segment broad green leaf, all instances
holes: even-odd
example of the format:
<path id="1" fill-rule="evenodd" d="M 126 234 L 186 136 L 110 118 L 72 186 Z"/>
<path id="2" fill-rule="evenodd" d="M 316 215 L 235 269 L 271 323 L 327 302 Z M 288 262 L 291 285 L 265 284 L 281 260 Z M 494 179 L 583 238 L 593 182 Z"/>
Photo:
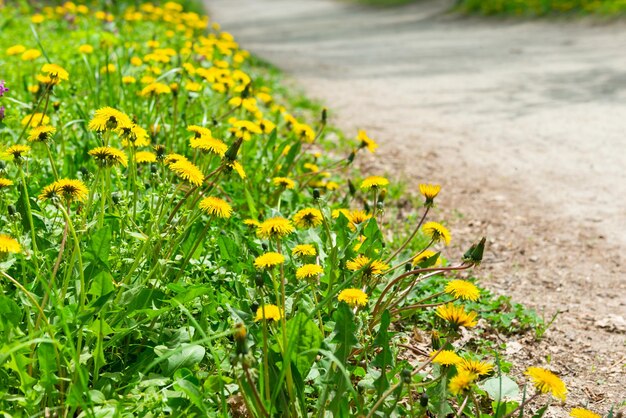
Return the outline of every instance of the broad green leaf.
<path id="1" fill-rule="evenodd" d="M 115 288 L 112 277 L 110 273 L 106 271 L 100 271 L 96 276 L 92 278 L 91 285 L 87 293 L 99 298 L 112 292 L 116 289 Z"/>
<path id="2" fill-rule="evenodd" d="M 385 310 L 381 316 L 380 327 L 373 346 L 381 349 L 372 362 L 372 366 L 380 368 L 380 377 L 375 382 L 376 389 L 379 396 L 389 387 L 389 384 L 386 373 L 388 367 L 393 366 L 393 356 L 389 344 L 389 336 L 387 331 L 390 324 L 391 318 L 389 311 Z"/>
<path id="3" fill-rule="evenodd" d="M 58 379 L 55 373 L 57 369 L 56 357 L 53 344 L 51 343 L 43 342 L 38 345 L 37 350 L 37 357 L 40 375 L 39 381 L 47 390 L 53 387 L 57 383 Z"/>
<path id="4" fill-rule="evenodd" d="M 289 338 L 289 344 L 295 344 L 291 358 L 303 379 L 306 378 L 316 356 L 323 339 L 321 332 L 315 322 L 310 319 L 303 313 L 299 313 L 287 322 L 288 329 L 287 334 Z"/>
<path id="5" fill-rule="evenodd" d="M 519 386 L 511 379 L 507 375 L 502 375 L 499 377 L 494 377 L 486 380 L 479 385 L 479 387 L 489 394 L 490 398 L 495 401 L 499 401 L 506 399 L 516 398 L 519 394 Z"/>
<path id="6" fill-rule="evenodd" d="M 87 253 L 92 259 L 97 261 L 108 268 L 110 268 L 109 261 L 109 257 L 111 245 L 112 231 L 111 226 L 106 225 L 94 233 L 91 237 Z"/>
<path id="7" fill-rule="evenodd" d="M 167 355 L 168 357 L 164 366 L 166 374 L 173 374 L 177 369 L 185 367 L 189 368 L 200 363 L 204 357 L 205 353 L 205 350 L 203 346 L 192 344 L 182 344 L 181 346 L 175 349 L 166 351 L 163 355 Z"/>

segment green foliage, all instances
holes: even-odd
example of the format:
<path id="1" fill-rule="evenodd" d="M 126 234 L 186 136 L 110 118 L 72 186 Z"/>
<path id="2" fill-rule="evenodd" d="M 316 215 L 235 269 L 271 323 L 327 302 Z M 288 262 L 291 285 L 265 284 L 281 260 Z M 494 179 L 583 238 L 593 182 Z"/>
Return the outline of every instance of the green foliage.
<path id="1" fill-rule="evenodd" d="M 626 12 L 626 4 L 618 0 L 525 0 L 521 1 L 515 0 L 460 0 L 457 5 L 457 9 L 469 13 L 479 13 L 485 15 L 509 15 L 525 17 L 546 16 L 577 16 L 589 14 L 603 16 L 612 16 L 621 15 Z"/>

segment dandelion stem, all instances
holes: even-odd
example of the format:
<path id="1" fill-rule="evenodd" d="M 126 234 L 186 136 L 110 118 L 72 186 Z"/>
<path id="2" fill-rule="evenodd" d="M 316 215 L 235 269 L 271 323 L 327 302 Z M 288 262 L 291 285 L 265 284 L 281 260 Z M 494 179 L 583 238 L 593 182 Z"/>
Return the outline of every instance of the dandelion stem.
<path id="1" fill-rule="evenodd" d="M 423 214 L 420 220 L 411 234 L 403 244 L 385 261 L 385 264 L 389 264 L 393 259 L 397 255 L 403 250 L 405 249 L 407 245 L 411 242 L 418 232 L 426 217 L 430 209 L 430 206 L 426 206 L 426 209 Z"/>

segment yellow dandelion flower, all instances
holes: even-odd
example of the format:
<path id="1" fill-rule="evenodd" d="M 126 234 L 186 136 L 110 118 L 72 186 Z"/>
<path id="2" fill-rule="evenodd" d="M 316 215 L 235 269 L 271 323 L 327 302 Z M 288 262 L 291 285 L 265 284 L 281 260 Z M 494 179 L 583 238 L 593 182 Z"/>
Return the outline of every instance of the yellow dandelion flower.
<path id="1" fill-rule="evenodd" d="M 229 169 L 234 170 L 238 174 L 241 179 L 245 179 L 246 178 L 246 174 L 244 169 L 242 165 L 237 161 L 233 161 L 231 162 L 227 162 L 226 165 Z"/>
<path id="2" fill-rule="evenodd" d="M 22 45 L 16 45 L 9 47 L 6 51 L 6 52 L 8 56 L 12 56 L 19 55 L 26 51 L 26 48 Z"/>
<path id="3" fill-rule="evenodd" d="M 127 166 L 128 162 L 128 158 L 126 154 L 121 150 L 111 147 L 98 147 L 93 149 L 88 152 L 89 155 L 93 156 L 97 163 L 101 167 L 111 167 L 120 164 L 125 167 Z"/>
<path id="4" fill-rule="evenodd" d="M 304 208 L 306 209 L 299 210 L 294 216 L 293 220 L 295 225 L 300 228 L 309 228 L 319 226 L 323 220 L 323 216 L 320 210 L 315 208 Z"/>
<path id="5" fill-rule="evenodd" d="M 169 165 L 170 170 L 174 172 L 177 176 L 190 183 L 196 186 L 200 186 L 204 180 L 204 175 L 200 169 L 197 166 L 190 162 L 185 160 L 180 160 L 176 162 Z"/>
<path id="6" fill-rule="evenodd" d="M 560 378 L 550 371 L 539 367 L 530 367 L 523 373 L 531 378 L 535 387 L 542 393 L 550 393 L 557 399 L 562 401 L 566 400 L 567 389 L 565 383 Z"/>
<path id="7" fill-rule="evenodd" d="M 389 181 L 385 177 L 379 176 L 371 176 L 364 179 L 361 183 L 360 188 L 366 190 L 370 190 L 382 188 L 389 185 Z"/>
<path id="8" fill-rule="evenodd" d="M 437 252 L 432 250 L 426 249 L 414 257 L 412 261 L 412 265 L 415 266 L 419 265 L 421 262 L 434 256 L 438 253 Z M 439 256 L 437 259 L 434 264 L 435 265 L 440 264 L 441 260 Z"/>
<path id="9" fill-rule="evenodd" d="M 477 377 L 475 374 L 462 370 L 460 370 L 450 381 L 448 387 L 450 393 L 456 396 L 468 390 L 471 386 Z"/>
<path id="10" fill-rule="evenodd" d="M 349 211 L 346 215 L 349 221 L 349 226 L 351 230 L 355 230 L 357 226 L 358 226 L 370 219 L 373 215 L 369 214 L 362 210 L 355 210 Z M 346 214 L 345 212 L 342 213 Z"/>
<path id="11" fill-rule="evenodd" d="M 133 123 L 131 127 L 126 127 L 118 128 L 115 132 L 119 134 L 122 139 L 122 146 L 127 147 L 129 143 L 136 147 L 141 147 L 150 145 L 150 138 L 148 133 L 145 129 L 138 125 Z"/>
<path id="12" fill-rule="evenodd" d="M 4 255 L 10 253 L 17 254 L 21 252 L 21 247 L 18 241 L 13 238 L 9 236 L 4 234 L 0 234 L 0 255 Z"/>
<path id="13" fill-rule="evenodd" d="M 441 350 L 443 351 L 430 353 L 433 359 L 433 363 L 435 363 L 447 366 L 451 365 L 455 365 L 464 360 L 459 356 L 452 350 Z"/>
<path id="14" fill-rule="evenodd" d="M 121 78 L 123 79 L 122 80 L 123 84 L 132 84 L 136 83 L 136 78 L 132 76 L 125 76 Z"/>
<path id="15" fill-rule="evenodd" d="M 10 146 L 7 150 L 6 148 L 5 154 L 6 154 L 12 157 L 13 161 L 20 161 L 26 154 L 30 153 L 31 149 L 31 147 L 24 145 L 17 144 L 12 146 Z"/>
<path id="16" fill-rule="evenodd" d="M 38 50 L 34 49 L 29 49 L 22 53 L 21 59 L 24 61 L 33 61 L 41 56 L 41 52 Z"/>
<path id="17" fill-rule="evenodd" d="M 92 120 L 88 123 L 88 129 L 99 132 L 103 132 L 108 130 L 123 129 L 127 128 L 128 129 L 132 128 L 133 124 L 130 118 L 126 114 L 111 107 L 105 107 L 96 111 Z"/>
<path id="18" fill-rule="evenodd" d="M 254 227 L 255 228 L 261 225 L 261 223 L 257 220 L 248 218 L 243 221 L 244 224 L 250 227 Z"/>
<path id="19" fill-rule="evenodd" d="M 316 250 L 314 246 L 310 244 L 299 244 L 301 245 L 296 245 L 292 250 L 292 255 L 299 257 L 310 256 L 314 256 L 317 254 Z"/>
<path id="20" fill-rule="evenodd" d="M 222 218 L 230 218 L 233 210 L 231 206 L 225 200 L 215 197 L 210 196 L 201 200 L 199 206 L 200 208 L 210 215 Z"/>
<path id="21" fill-rule="evenodd" d="M 456 298 L 467 300 L 475 301 L 479 299 L 480 295 L 480 290 L 472 283 L 466 280 L 460 280 L 452 280 L 448 282 L 445 288 L 445 292 L 452 295 Z"/>
<path id="22" fill-rule="evenodd" d="M 479 360 L 467 359 L 463 358 L 457 365 L 457 369 L 465 371 L 476 375 L 477 376 L 481 376 L 489 374 L 493 369 L 493 364 L 485 362 Z"/>
<path id="23" fill-rule="evenodd" d="M 103 74 L 108 74 L 115 73 L 117 70 L 116 66 L 114 64 L 110 63 L 109 64 L 100 68 L 100 73 Z"/>
<path id="24" fill-rule="evenodd" d="M 29 132 L 28 138 L 27 138 L 29 142 L 44 142 L 50 139 L 56 131 L 54 127 L 46 125 L 42 125 L 32 129 Z"/>
<path id="25" fill-rule="evenodd" d="M 202 84 L 200 83 L 188 81 L 188 82 L 185 83 L 184 86 L 187 91 L 196 92 L 200 92 L 198 91 L 202 90 Z"/>
<path id="26" fill-rule="evenodd" d="M 306 163 L 302 165 L 308 171 L 316 173 L 320 171 L 320 167 L 315 164 L 311 163 Z"/>
<path id="27" fill-rule="evenodd" d="M 428 222 L 422 226 L 422 231 L 428 236 L 435 242 L 443 241 L 446 245 L 450 245 L 451 236 L 450 232 L 444 226 L 439 223 L 435 222 Z"/>
<path id="28" fill-rule="evenodd" d="M 165 94 L 169 94 L 172 92 L 171 88 L 167 85 L 163 83 L 156 82 L 150 84 L 143 88 L 139 94 L 142 96 L 152 96 Z"/>
<path id="29" fill-rule="evenodd" d="M 62 198 L 68 202 L 77 201 L 84 201 L 88 195 L 88 188 L 81 180 L 65 179 L 61 179 L 45 187 L 39 196 L 39 199 L 43 201 L 49 200 L 57 198 Z"/>
<path id="30" fill-rule="evenodd" d="M 50 122 L 50 118 L 46 115 L 42 113 L 35 113 L 31 115 L 28 115 L 22 119 L 21 124 L 24 126 L 30 125 L 31 126 L 48 125 Z"/>
<path id="31" fill-rule="evenodd" d="M 276 177 L 272 179 L 272 183 L 276 186 L 283 187 L 286 189 L 294 189 L 295 185 L 294 181 L 288 178 L 284 177 Z"/>
<path id="32" fill-rule="evenodd" d="M 339 187 L 340 187 L 338 183 L 333 181 L 330 181 L 325 184 L 325 188 L 329 191 L 333 191 L 339 189 Z"/>
<path id="33" fill-rule="evenodd" d="M 297 269 L 296 274 L 297 279 L 303 279 L 315 277 L 320 276 L 323 272 L 323 268 L 316 264 L 305 264 Z"/>
<path id="34" fill-rule="evenodd" d="M 15 183 L 12 180 L 0 177 L 0 190 L 11 186 Z"/>
<path id="35" fill-rule="evenodd" d="M 338 301 L 342 301 L 346 303 L 353 308 L 357 306 L 365 306 L 368 301 L 368 297 L 366 293 L 359 289 L 353 288 L 349 288 L 341 291 L 337 297 Z"/>
<path id="36" fill-rule="evenodd" d="M 33 14 L 31 18 L 31 22 L 37 24 L 44 22 L 45 18 L 42 14 Z"/>
<path id="37" fill-rule="evenodd" d="M 157 161 L 157 157 L 154 153 L 147 151 L 140 151 L 135 154 L 135 161 L 140 164 L 147 163 L 154 163 Z"/>
<path id="38" fill-rule="evenodd" d="M 94 49 L 93 46 L 86 44 L 80 45 L 78 49 L 80 53 L 85 54 L 89 54 L 93 53 Z"/>
<path id="39" fill-rule="evenodd" d="M 165 164 L 170 165 L 174 164 L 181 161 L 189 161 L 186 157 L 180 154 L 175 153 L 171 153 L 166 156 L 164 160 Z"/>
<path id="40" fill-rule="evenodd" d="M 285 258 L 282 254 L 274 252 L 269 252 L 261 255 L 255 258 L 254 265 L 257 269 L 268 269 L 279 265 L 284 263 Z"/>
<path id="41" fill-rule="evenodd" d="M 212 133 L 210 129 L 205 127 L 194 125 L 190 125 L 187 127 L 187 131 L 194 133 L 194 138 L 199 138 L 204 136 L 207 137 L 212 137 Z"/>
<path id="42" fill-rule="evenodd" d="M 426 200 L 425 205 L 432 205 L 435 197 L 437 196 L 441 189 L 440 185 L 424 184 L 419 184 L 419 189 L 420 193 L 424 196 Z"/>
<path id="43" fill-rule="evenodd" d="M 363 255 L 358 255 L 355 259 L 351 260 L 346 263 L 346 267 L 352 271 L 358 271 L 363 269 L 363 273 L 367 275 L 379 275 L 390 268 L 388 265 L 379 260 L 373 260 Z"/>
<path id="44" fill-rule="evenodd" d="M 248 141 L 251 139 L 253 134 L 262 134 L 261 128 L 255 123 L 247 120 L 239 120 L 234 122 L 229 130 L 236 138 L 241 139 Z"/>
<path id="45" fill-rule="evenodd" d="M 191 148 L 198 149 L 207 152 L 215 154 L 223 157 L 228 149 L 228 146 L 223 142 L 221 140 L 205 136 L 198 137 L 194 137 L 190 139 L 190 144 Z"/>
<path id="46" fill-rule="evenodd" d="M 456 306 L 452 303 L 448 303 L 448 304 L 440 306 L 436 309 L 436 315 L 448 322 L 455 328 L 462 326 L 469 328 L 470 327 L 474 327 L 477 323 L 476 318 L 477 314 L 474 312 L 467 313 L 463 306 Z"/>
<path id="47" fill-rule="evenodd" d="M 295 123 L 293 126 L 293 130 L 299 139 L 304 142 L 309 143 L 313 143 L 315 139 L 315 132 L 308 124 L 300 123 Z"/>
<path id="48" fill-rule="evenodd" d="M 268 134 L 272 132 L 276 127 L 276 125 L 271 121 L 266 119 L 262 119 L 258 121 L 258 124 L 262 131 L 266 134 Z"/>
<path id="49" fill-rule="evenodd" d="M 69 74 L 67 70 L 56 64 L 52 64 L 48 63 L 43 65 L 41 71 L 47 74 L 53 80 L 53 84 L 57 84 L 61 81 L 65 81 L 69 80 Z"/>
<path id="50" fill-rule="evenodd" d="M 284 316 L 282 310 L 277 307 L 278 306 L 271 304 L 267 304 L 269 305 L 264 305 L 258 308 L 256 312 L 255 321 L 256 322 L 263 320 L 263 319 L 268 320 L 272 320 L 276 322 L 280 320 Z"/>
<path id="51" fill-rule="evenodd" d="M 602 418 L 601 416 L 593 412 L 583 408 L 572 408 L 570 412 L 570 416 L 576 418 Z"/>
<path id="52" fill-rule="evenodd" d="M 280 217 L 274 217 L 266 220 L 261 223 L 257 228 L 257 235 L 262 238 L 271 239 L 279 239 L 284 237 L 294 232 L 294 227 L 290 220 Z"/>
<path id="53" fill-rule="evenodd" d="M 369 152 L 374 153 L 376 152 L 374 151 L 378 148 L 378 144 L 375 141 L 368 137 L 368 136 L 364 130 L 359 130 L 358 133 L 357 139 L 359 140 L 361 149 L 362 148 L 367 148 Z"/>

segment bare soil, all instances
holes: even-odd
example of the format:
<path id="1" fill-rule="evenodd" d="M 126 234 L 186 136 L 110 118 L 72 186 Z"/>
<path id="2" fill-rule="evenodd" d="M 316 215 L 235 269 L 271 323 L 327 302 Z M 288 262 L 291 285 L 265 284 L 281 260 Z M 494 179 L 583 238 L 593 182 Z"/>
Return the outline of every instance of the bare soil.
<path id="1" fill-rule="evenodd" d="M 489 237 L 488 250 L 479 274 L 485 287 L 511 296 L 544 314 L 548 321 L 556 311 L 561 313 L 540 342 L 529 335 L 508 341 L 508 357 L 523 366 L 542 365 L 560 374 L 569 387 L 567 404 L 551 408 L 550 416 L 565 417 L 573 406 L 584 406 L 605 415 L 612 405 L 626 402 L 626 267 L 623 256 L 626 245 L 626 26 L 625 22 L 488 20 L 455 16 L 445 2 L 424 1 L 397 8 L 375 9 L 329 0 L 205 0 L 213 18 L 236 36 L 243 46 L 288 72 L 310 97 L 320 99 L 333 110 L 332 121 L 348 133 L 362 127 L 381 144 L 377 157 L 364 163 L 369 173 L 405 179 L 416 186 L 418 182 L 439 182 L 444 189 L 438 200 L 441 218 L 449 222 L 456 243 L 448 252 L 453 259 L 480 235 Z"/>

